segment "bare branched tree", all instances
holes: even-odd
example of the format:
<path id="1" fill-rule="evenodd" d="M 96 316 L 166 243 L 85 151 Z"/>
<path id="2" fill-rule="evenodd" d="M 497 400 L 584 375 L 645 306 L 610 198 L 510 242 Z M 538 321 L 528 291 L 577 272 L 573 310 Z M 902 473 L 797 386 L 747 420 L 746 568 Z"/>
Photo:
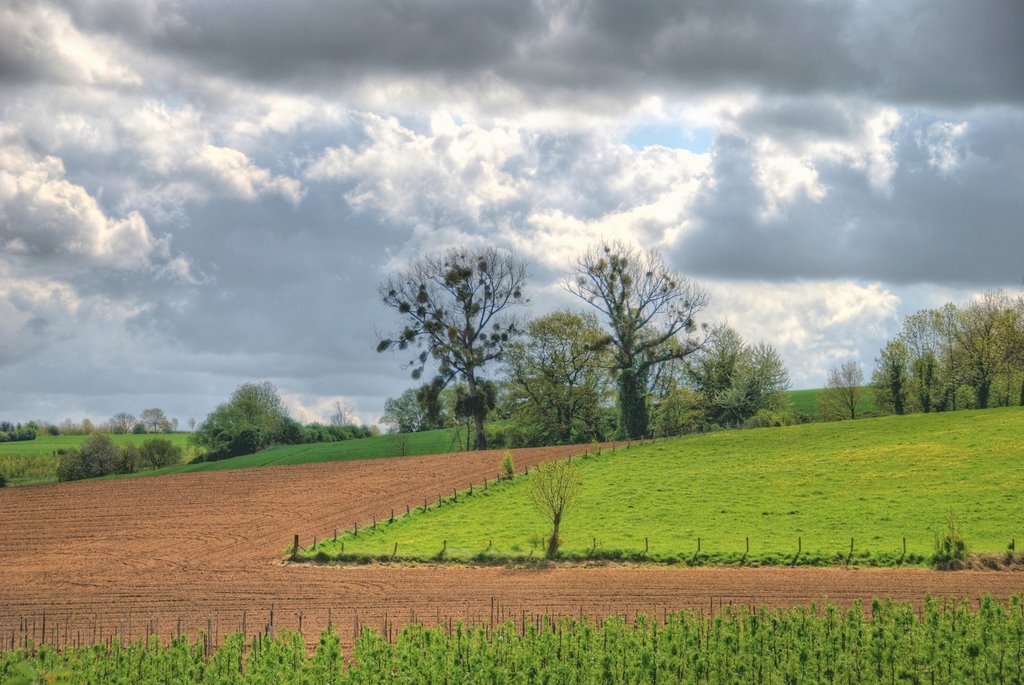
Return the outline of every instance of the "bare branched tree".
<path id="1" fill-rule="evenodd" d="M 481 371 L 489 364 L 501 358 L 508 343 L 519 331 L 519 324 L 506 310 L 512 306 L 524 303 L 525 266 L 511 253 L 492 248 L 474 250 L 451 249 L 443 253 L 429 256 L 383 282 L 378 290 L 384 304 L 401 315 L 405 324 L 398 333 L 381 339 L 377 348 L 379 352 L 391 349 L 405 350 L 412 346 L 422 350 L 411 362 L 413 379 L 420 378 L 429 359 L 433 359 L 438 365 L 438 382 L 432 384 L 440 390 L 457 377 L 466 382 L 469 391 L 464 406 L 476 425 L 476 449 L 486 449 L 487 443 L 483 422 L 489 409 L 487 396 L 481 387 Z"/>
<path id="2" fill-rule="evenodd" d="M 830 369 L 827 376 L 825 387 L 818 397 L 818 403 L 819 411 L 824 419 L 829 420 L 855 419 L 859 400 L 863 393 L 864 379 L 863 371 L 859 362 L 851 360 Z"/>
<path id="3" fill-rule="evenodd" d="M 673 359 L 681 359 L 701 348 L 707 338 L 707 327 L 698 328 L 695 317 L 707 306 L 709 299 L 706 290 L 669 268 L 660 254 L 653 250 L 645 253 L 622 242 L 604 242 L 586 252 L 577 262 L 572 275 L 564 284 L 565 289 L 587 302 L 603 314 L 611 331 L 606 343 L 611 351 L 618 384 L 619 437 L 639 437 L 648 431 L 647 380 L 650 370 L 657 365 Z"/>

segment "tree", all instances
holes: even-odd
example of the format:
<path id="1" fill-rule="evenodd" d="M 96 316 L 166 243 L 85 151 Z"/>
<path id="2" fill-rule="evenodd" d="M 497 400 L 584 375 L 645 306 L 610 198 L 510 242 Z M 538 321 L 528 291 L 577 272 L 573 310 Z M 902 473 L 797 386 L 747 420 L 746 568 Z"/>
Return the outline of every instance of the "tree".
<path id="1" fill-rule="evenodd" d="M 165 412 L 159 408 L 147 408 L 142 411 L 140 415 L 140 420 L 145 426 L 148 432 L 154 433 L 163 431 L 168 422 Z"/>
<path id="2" fill-rule="evenodd" d="M 1006 358 L 1000 334 L 1005 314 L 1009 309 L 1009 303 L 1003 292 L 988 292 L 980 299 L 960 308 L 955 307 L 944 309 L 948 318 L 946 323 L 955 341 L 960 371 L 965 382 L 974 389 L 976 408 L 988 408 L 993 384 Z"/>
<path id="3" fill-rule="evenodd" d="M 578 500 L 582 489 L 582 480 L 574 466 L 570 462 L 554 461 L 542 464 L 535 469 L 529 478 L 529 493 L 534 506 L 543 517 L 552 523 L 552 532 L 547 545 L 546 558 L 553 559 L 560 544 L 559 529 L 564 516 L 574 507 Z"/>
<path id="4" fill-rule="evenodd" d="M 228 402 L 218 406 L 197 429 L 192 438 L 195 443 L 208 448 L 207 458 L 218 459 L 252 453 L 275 442 L 284 442 L 288 413 L 274 385 L 268 381 L 257 383 L 246 383 L 239 386 L 234 392 Z"/>
<path id="5" fill-rule="evenodd" d="M 396 311 L 403 320 L 403 327 L 396 335 L 382 338 L 377 347 L 378 353 L 393 348 L 403 351 L 414 345 L 422 350 L 411 363 L 413 379 L 421 377 L 428 359 L 432 358 L 437 363 L 440 388 L 457 378 L 464 380 L 468 388 L 468 399 L 475 426 L 477 449 L 487 449 L 484 422 L 488 409 L 480 387 L 481 371 L 502 357 L 506 346 L 519 331 L 516 321 L 506 312 L 513 305 L 524 303 L 525 266 L 510 253 L 491 248 L 464 250 L 454 248 L 442 253 L 428 256 L 384 281 L 377 289 L 385 306 Z"/>
<path id="6" fill-rule="evenodd" d="M 789 386 L 789 375 L 779 354 L 772 346 L 764 343 L 749 346 L 735 330 L 726 326 L 714 331 L 705 347 L 689 359 L 686 368 L 692 384 L 700 394 L 700 404 L 707 419 L 720 426 L 741 426 L 761 410 L 781 410 L 784 404 L 784 392 Z"/>
<path id="7" fill-rule="evenodd" d="M 125 434 L 130 433 L 136 421 L 134 416 L 125 412 L 121 412 L 111 417 L 109 424 L 112 432 L 116 434 Z"/>
<path id="8" fill-rule="evenodd" d="M 427 413 L 418 396 L 419 392 L 418 388 L 408 388 L 397 398 L 388 398 L 385 403 L 385 410 L 379 422 L 388 427 L 392 433 L 411 433 L 428 429 Z"/>
<path id="9" fill-rule="evenodd" d="M 189 418 L 188 421 L 189 430 L 190 432 L 194 432 L 196 425 L 196 419 L 194 418 Z"/>
<path id="10" fill-rule="evenodd" d="M 329 418 L 331 425 L 339 426 L 350 425 L 358 425 L 359 421 L 355 413 L 350 404 L 335 399 L 332 412 Z"/>
<path id="11" fill-rule="evenodd" d="M 599 424 L 600 409 L 608 391 L 607 369 L 610 361 L 604 342 L 605 336 L 594 314 L 559 311 L 531 321 L 527 327 L 525 339 L 510 345 L 506 360 L 509 400 L 513 406 L 513 415 L 520 427 L 528 433 L 526 442 L 533 444 L 581 443 L 602 437 Z"/>
<path id="12" fill-rule="evenodd" d="M 825 420 L 855 419 L 858 402 L 863 393 L 864 376 L 861 366 L 858 362 L 850 360 L 830 369 L 827 376 L 825 387 L 818 396 L 818 407 L 820 413 Z"/>
<path id="13" fill-rule="evenodd" d="M 899 415 L 906 413 L 908 398 L 908 388 L 910 384 L 910 359 L 908 350 L 902 341 L 898 338 L 887 343 L 876 360 L 872 378 L 872 383 L 876 405 L 881 409 Z"/>
<path id="14" fill-rule="evenodd" d="M 648 375 L 652 368 L 669 360 L 683 358 L 703 346 L 703 340 L 695 337 L 697 330 L 695 316 L 706 307 L 708 300 L 706 291 L 670 269 L 656 250 L 644 253 L 621 242 L 604 242 L 590 250 L 577 260 L 573 274 L 564 284 L 566 290 L 587 302 L 603 314 L 610 329 L 606 342 L 611 352 L 618 388 L 619 437 L 638 437 L 647 434 L 649 420 L 647 394 Z"/>

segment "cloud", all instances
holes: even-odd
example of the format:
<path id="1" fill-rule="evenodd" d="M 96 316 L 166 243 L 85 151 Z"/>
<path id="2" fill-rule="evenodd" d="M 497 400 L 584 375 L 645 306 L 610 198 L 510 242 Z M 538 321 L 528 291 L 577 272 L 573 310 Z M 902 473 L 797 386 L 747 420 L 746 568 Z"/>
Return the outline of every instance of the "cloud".
<path id="1" fill-rule="evenodd" d="M 118 43 L 110 39 L 101 40 L 80 31 L 66 11 L 52 6 L 15 2 L 0 7 L 0 34 L 5 38 L 0 44 L 0 81 L 29 82 L 41 79 L 64 84 L 83 84 L 107 87 L 127 87 L 140 85 L 141 76 L 126 65 L 128 61 Z"/>
<path id="2" fill-rule="evenodd" d="M 790 369 L 794 387 L 811 387 L 821 382 L 829 368 L 850 359 L 861 361 L 869 369 L 881 342 L 896 333 L 900 322 L 901 301 L 893 291 L 879 283 L 863 284 L 851 281 L 819 280 L 782 283 L 763 281 L 753 283 L 715 280 L 708 282 L 714 312 L 749 341 L 762 341 L 773 345 L 780 353 Z"/>
<path id="3" fill-rule="evenodd" d="M 159 247 L 142 216 L 135 211 L 118 218 L 108 216 L 85 189 L 67 180 L 62 160 L 51 156 L 39 158 L 23 147 L 12 143 L 0 143 L 0 241 L 0 247 L 10 254 L 29 259 L 61 258 L 81 266 L 88 265 L 119 269 L 138 269 L 149 265 L 151 256 Z"/>

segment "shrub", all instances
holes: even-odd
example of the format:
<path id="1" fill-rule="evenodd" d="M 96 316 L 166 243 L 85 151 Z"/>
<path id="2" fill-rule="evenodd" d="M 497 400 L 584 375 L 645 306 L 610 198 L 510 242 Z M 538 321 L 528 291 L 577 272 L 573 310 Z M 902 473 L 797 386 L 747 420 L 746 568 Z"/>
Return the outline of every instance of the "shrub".
<path id="1" fill-rule="evenodd" d="M 955 514 L 951 509 L 946 516 L 946 530 L 941 536 L 937 534 L 935 541 L 935 561 L 939 563 L 965 559 L 967 551 L 967 545 Z"/>
<path id="2" fill-rule="evenodd" d="M 505 477 L 510 478 L 514 477 L 515 470 L 512 456 L 510 450 L 505 450 L 501 464 Z"/>
<path id="3" fill-rule="evenodd" d="M 4 475 L 0 473 L 0 488 L 5 487 L 6 485 L 6 479 Z"/>
<path id="4" fill-rule="evenodd" d="M 141 462 L 140 450 L 136 445 L 130 443 L 121 448 L 119 456 L 115 461 L 115 468 L 114 473 L 126 474 L 127 473 L 133 473 L 137 471 Z"/>
<path id="5" fill-rule="evenodd" d="M 69 449 L 61 449 L 56 452 L 59 458 L 57 473 L 58 481 L 69 481 L 103 476 L 118 473 L 130 473 L 137 470 L 140 459 L 139 449 L 133 445 L 129 445 L 122 449 L 117 446 L 107 434 L 96 434 L 84 442 L 79 450 Z"/>
<path id="6" fill-rule="evenodd" d="M 147 430 L 145 424 L 141 422 L 134 423 L 132 430 L 132 434 L 146 434 Z"/>
<path id="7" fill-rule="evenodd" d="M 140 461 L 141 465 L 154 468 L 162 468 L 180 463 L 182 455 L 182 449 L 167 439 L 161 438 L 154 438 L 143 441 L 140 451 Z"/>
<path id="8" fill-rule="evenodd" d="M 86 477 L 82 464 L 81 455 L 77 449 L 58 449 L 56 453 L 59 459 L 57 471 L 57 476 L 59 481 L 69 481 L 81 479 Z"/>

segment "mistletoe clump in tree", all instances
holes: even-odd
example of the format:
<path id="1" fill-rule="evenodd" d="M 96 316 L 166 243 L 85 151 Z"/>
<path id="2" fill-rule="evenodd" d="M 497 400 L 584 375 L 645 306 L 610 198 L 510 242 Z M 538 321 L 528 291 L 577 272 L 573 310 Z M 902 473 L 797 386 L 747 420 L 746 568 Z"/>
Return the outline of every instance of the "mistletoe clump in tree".
<path id="1" fill-rule="evenodd" d="M 475 428 L 477 449 L 487 449 L 484 425 L 489 403 L 481 372 L 487 365 L 501 358 L 508 343 L 519 331 L 517 321 L 505 311 L 516 304 L 524 304 L 525 265 L 509 253 L 492 247 L 473 250 L 450 249 L 443 253 L 428 256 L 384 281 L 378 288 L 384 305 L 400 314 L 405 324 L 397 334 L 382 338 L 377 347 L 378 353 L 395 348 L 405 350 L 414 347 L 421 350 L 411 363 L 413 379 L 421 378 L 429 358 L 438 364 L 437 378 L 429 385 L 438 391 L 459 377 L 467 384 L 467 394 L 463 401 L 465 414 L 472 416 Z"/>
<path id="2" fill-rule="evenodd" d="M 706 340 L 707 330 L 699 331 L 694 317 L 706 307 L 709 298 L 705 290 L 669 268 L 657 251 L 642 252 L 622 242 L 605 242 L 591 249 L 578 259 L 572 276 L 563 284 L 567 290 L 590 304 L 603 314 L 611 333 L 604 342 L 611 352 L 618 388 L 619 438 L 639 437 L 648 434 L 647 382 L 651 368 L 673 359 L 681 359 L 701 348 Z"/>

